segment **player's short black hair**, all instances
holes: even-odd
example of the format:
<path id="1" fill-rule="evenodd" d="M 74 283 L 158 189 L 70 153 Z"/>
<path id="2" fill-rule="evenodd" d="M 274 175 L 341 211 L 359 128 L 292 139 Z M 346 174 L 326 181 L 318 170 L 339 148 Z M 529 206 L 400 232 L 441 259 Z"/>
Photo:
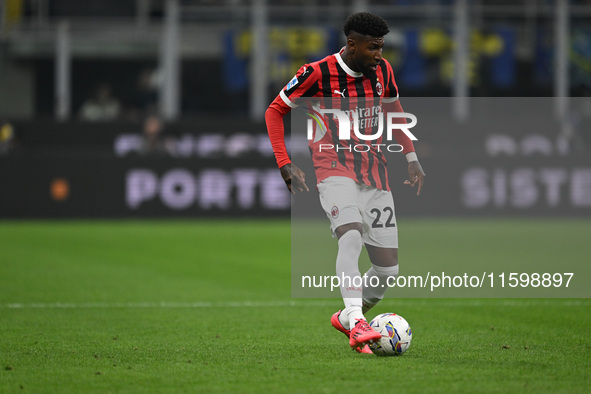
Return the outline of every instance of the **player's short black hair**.
<path id="1" fill-rule="evenodd" d="M 389 32 L 389 28 L 385 20 L 379 16 L 366 12 L 360 12 L 350 15 L 344 24 L 343 29 L 345 36 L 349 36 L 350 32 L 354 31 L 363 35 L 366 35 L 374 37 L 383 37 Z"/>

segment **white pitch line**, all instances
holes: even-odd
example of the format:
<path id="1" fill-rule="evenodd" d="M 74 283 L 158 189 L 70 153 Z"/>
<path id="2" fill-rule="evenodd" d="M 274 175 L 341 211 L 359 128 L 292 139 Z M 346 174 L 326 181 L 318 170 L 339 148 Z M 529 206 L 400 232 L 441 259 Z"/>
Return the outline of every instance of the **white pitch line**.
<path id="1" fill-rule="evenodd" d="M 333 307 L 337 308 L 342 306 L 342 301 L 336 298 L 332 300 L 313 300 L 297 299 L 281 301 L 238 301 L 216 302 L 88 302 L 76 303 L 66 302 L 44 303 L 12 303 L 0 304 L 0 309 L 124 309 L 161 308 L 166 309 L 183 308 L 187 309 L 198 308 L 255 308 L 278 307 Z M 587 306 L 591 304 L 582 300 L 537 299 L 433 299 L 387 299 L 383 300 L 383 306 L 389 308 L 395 303 L 395 307 L 410 306 L 420 306 L 471 307 L 485 306 L 489 304 L 508 306 L 536 306 L 551 305 L 574 306 Z"/>
<path id="2" fill-rule="evenodd" d="M 74 303 L 67 302 L 45 303 L 16 303 L 0 304 L 0 309 L 104 309 L 129 308 L 133 309 L 150 308 L 204 308 L 229 307 L 252 308 L 277 307 L 306 306 L 335 306 L 337 302 L 317 301 L 308 302 L 286 301 L 272 301 L 268 302 L 262 301 L 249 301 L 235 302 L 232 301 L 228 302 L 129 302 L 125 303 L 119 302 L 96 302 Z"/>

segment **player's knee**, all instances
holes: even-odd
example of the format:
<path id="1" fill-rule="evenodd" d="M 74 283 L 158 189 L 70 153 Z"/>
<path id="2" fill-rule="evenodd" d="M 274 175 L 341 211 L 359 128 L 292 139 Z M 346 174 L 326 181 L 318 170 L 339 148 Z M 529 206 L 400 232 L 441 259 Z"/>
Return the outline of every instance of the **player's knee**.
<path id="1" fill-rule="evenodd" d="M 387 256 L 389 257 L 385 257 L 378 259 L 371 259 L 371 262 L 374 266 L 386 268 L 391 267 L 398 267 L 398 261 L 397 257 L 393 256 Z"/>
<path id="2" fill-rule="evenodd" d="M 338 227 L 335 229 L 335 233 L 338 239 L 339 239 L 348 232 L 353 231 L 358 232 L 360 236 L 362 232 L 362 224 L 360 223 L 347 223 L 349 224 L 342 225 Z"/>
<path id="3" fill-rule="evenodd" d="M 371 263 L 375 266 L 386 267 L 398 266 L 398 248 L 380 248 L 370 245 L 366 244 L 366 248 L 368 252 L 370 259 Z"/>
<path id="4" fill-rule="evenodd" d="M 355 229 L 352 229 L 340 235 L 338 240 L 339 250 L 346 250 L 353 252 L 357 251 L 360 253 L 363 245 L 361 233 Z"/>
<path id="5" fill-rule="evenodd" d="M 373 270 L 376 276 L 382 280 L 386 280 L 391 277 L 397 278 L 399 272 L 399 268 L 397 264 L 396 265 L 390 266 L 379 266 L 373 265 Z"/>
<path id="6" fill-rule="evenodd" d="M 381 260 L 381 264 L 379 264 L 383 267 L 398 267 L 398 254 L 396 253 L 387 253 L 379 260 Z"/>

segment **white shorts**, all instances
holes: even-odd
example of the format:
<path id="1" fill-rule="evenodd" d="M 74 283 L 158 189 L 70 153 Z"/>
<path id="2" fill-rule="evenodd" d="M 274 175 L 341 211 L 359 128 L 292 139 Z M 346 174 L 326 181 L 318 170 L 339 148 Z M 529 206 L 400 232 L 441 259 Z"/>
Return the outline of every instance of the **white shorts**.
<path id="1" fill-rule="evenodd" d="M 324 180 L 317 185 L 321 204 L 331 223 L 331 229 L 334 238 L 335 229 L 343 225 L 351 223 L 361 223 L 363 228 L 362 237 L 364 243 L 377 247 L 390 248 L 398 248 L 398 236 L 393 197 L 391 192 L 377 189 L 358 183 L 348 177 L 333 176 Z"/>

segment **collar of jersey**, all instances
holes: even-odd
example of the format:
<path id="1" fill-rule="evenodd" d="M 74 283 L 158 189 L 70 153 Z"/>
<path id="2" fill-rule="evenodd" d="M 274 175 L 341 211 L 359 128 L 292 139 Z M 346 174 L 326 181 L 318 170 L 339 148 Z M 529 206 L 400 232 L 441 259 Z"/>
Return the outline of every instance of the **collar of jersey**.
<path id="1" fill-rule="evenodd" d="M 359 72 L 356 72 L 349 68 L 344 61 L 341 56 L 341 53 L 344 51 L 345 47 L 343 47 L 339 52 L 335 54 L 335 56 L 339 64 L 347 74 L 355 78 L 363 77 L 363 73 Z"/>

